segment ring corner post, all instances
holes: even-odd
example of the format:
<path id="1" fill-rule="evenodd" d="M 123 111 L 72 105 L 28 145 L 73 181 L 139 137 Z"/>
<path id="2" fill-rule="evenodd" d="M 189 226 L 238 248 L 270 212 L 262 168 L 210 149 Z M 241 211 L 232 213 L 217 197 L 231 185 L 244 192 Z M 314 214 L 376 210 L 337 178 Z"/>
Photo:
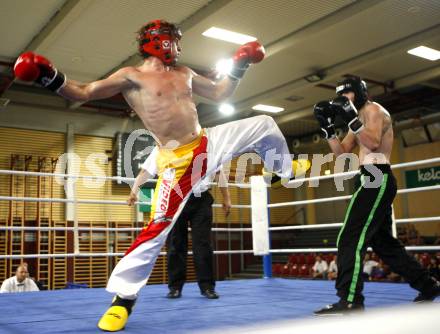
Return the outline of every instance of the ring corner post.
<path id="1" fill-rule="evenodd" d="M 271 237 L 269 228 L 270 226 L 270 209 L 271 208 L 267 207 L 267 214 L 268 218 L 267 222 L 268 228 L 267 234 L 268 232 L 269 246 L 269 252 L 268 254 L 263 256 L 263 278 L 265 279 L 272 278 L 272 254 L 270 253 L 271 243 Z M 270 198 L 270 194 L 269 189 L 266 189 L 267 195 L 267 202 L 269 205 Z"/>
<path id="2" fill-rule="evenodd" d="M 269 221 L 268 196 L 268 191 L 267 186 L 262 176 L 251 176 L 251 208 L 252 224 L 253 246 L 253 253 L 257 256 L 263 256 L 263 278 L 272 278 L 270 246 Z"/>

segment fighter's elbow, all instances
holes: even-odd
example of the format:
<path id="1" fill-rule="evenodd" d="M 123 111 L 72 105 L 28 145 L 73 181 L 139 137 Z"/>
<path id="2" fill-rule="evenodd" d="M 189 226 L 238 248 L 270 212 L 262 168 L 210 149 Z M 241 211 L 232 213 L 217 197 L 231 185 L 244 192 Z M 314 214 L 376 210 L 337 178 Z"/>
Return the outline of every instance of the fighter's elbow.
<path id="1" fill-rule="evenodd" d="M 220 91 L 218 91 L 214 93 L 212 97 L 212 100 L 218 103 L 220 103 L 226 100 L 230 95 L 225 93 L 226 92 Z"/>
<path id="2" fill-rule="evenodd" d="M 63 91 L 62 90 L 58 93 L 62 96 L 72 102 L 79 103 L 83 104 L 84 103 L 88 102 L 90 99 L 90 95 L 86 92 L 81 91 L 72 93 L 73 92 L 69 92 Z"/>
<path id="3" fill-rule="evenodd" d="M 93 84 L 88 84 L 84 86 L 83 86 L 80 93 L 78 97 L 81 101 L 79 102 L 87 102 L 94 99 L 94 94 L 95 88 L 94 90 Z"/>

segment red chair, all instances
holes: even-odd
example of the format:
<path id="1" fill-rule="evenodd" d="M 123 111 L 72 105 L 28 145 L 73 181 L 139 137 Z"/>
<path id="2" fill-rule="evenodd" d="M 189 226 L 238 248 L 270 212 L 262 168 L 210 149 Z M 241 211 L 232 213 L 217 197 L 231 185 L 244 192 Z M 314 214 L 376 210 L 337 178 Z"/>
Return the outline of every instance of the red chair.
<path id="1" fill-rule="evenodd" d="M 323 260 L 325 260 L 329 265 L 332 260 L 333 262 L 333 259 L 334 255 L 332 254 L 324 254 L 323 256 Z"/>
<path id="2" fill-rule="evenodd" d="M 306 263 L 306 259 L 305 255 L 301 253 L 301 254 L 298 255 L 298 260 L 297 264 L 302 265 Z"/>
<path id="3" fill-rule="evenodd" d="M 288 257 L 288 262 L 292 264 L 297 264 L 298 262 L 298 260 L 297 255 L 293 254 Z"/>
<path id="4" fill-rule="evenodd" d="M 299 275 L 299 270 L 298 265 L 294 264 L 296 265 L 293 265 L 290 269 L 289 276 L 294 277 L 298 277 Z"/>
<path id="5" fill-rule="evenodd" d="M 300 277 L 304 277 L 305 278 L 310 276 L 310 269 L 308 265 L 304 264 L 299 268 L 299 275 Z"/>
<path id="6" fill-rule="evenodd" d="M 286 265 L 282 266 L 281 272 L 281 276 L 288 276 L 290 271 L 290 267 L 287 263 Z"/>
<path id="7" fill-rule="evenodd" d="M 277 263 L 272 265 L 272 273 L 275 275 L 280 276 L 282 271 L 282 264 Z"/>
<path id="8" fill-rule="evenodd" d="M 306 262 L 304 262 L 308 265 L 313 265 L 315 262 L 315 254 L 308 254 L 306 257 Z"/>
<path id="9" fill-rule="evenodd" d="M 423 253 L 420 257 L 422 263 L 424 267 L 427 267 L 430 263 L 430 255 L 427 253 Z"/>

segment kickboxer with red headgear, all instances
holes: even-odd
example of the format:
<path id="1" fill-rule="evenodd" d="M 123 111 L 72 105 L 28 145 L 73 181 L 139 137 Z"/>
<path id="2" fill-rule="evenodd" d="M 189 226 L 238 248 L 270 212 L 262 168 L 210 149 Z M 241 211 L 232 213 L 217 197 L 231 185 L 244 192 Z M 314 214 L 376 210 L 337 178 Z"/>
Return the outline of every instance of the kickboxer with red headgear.
<path id="1" fill-rule="evenodd" d="M 177 65 L 181 50 L 179 44 L 182 35 L 176 25 L 162 20 L 149 21 L 138 32 L 139 51 L 143 58 L 142 65 L 121 68 L 106 78 L 88 83 L 81 83 L 67 79 L 65 75 L 56 69 L 48 59 L 28 51 L 18 57 L 14 69 L 17 78 L 43 86 L 70 100 L 82 102 L 106 98 L 121 93 L 157 142 L 156 162 L 158 179 L 152 205 L 150 221 L 115 267 L 108 281 L 107 290 L 115 295 L 112 305 L 97 324 L 99 328 L 106 331 L 118 331 L 123 329 L 140 290 L 145 285 L 169 233 L 191 193 L 201 182 L 217 172 L 220 166 L 243 152 L 255 151 L 265 162 L 265 169 L 287 181 L 292 175 L 291 157 L 284 137 L 272 118 L 264 115 L 219 125 L 212 128 L 202 129 L 199 123 L 193 93 L 216 102 L 220 102 L 231 96 L 250 65 L 261 62 L 265 54 L 263 46 L 257 41 L 247 43 L 239 47 L 233 57 L 233 68 L 227 76 L 215 81 L 196 73 L 186 66 Z M 144 178 L 149 178 L 148 172 Z"/>

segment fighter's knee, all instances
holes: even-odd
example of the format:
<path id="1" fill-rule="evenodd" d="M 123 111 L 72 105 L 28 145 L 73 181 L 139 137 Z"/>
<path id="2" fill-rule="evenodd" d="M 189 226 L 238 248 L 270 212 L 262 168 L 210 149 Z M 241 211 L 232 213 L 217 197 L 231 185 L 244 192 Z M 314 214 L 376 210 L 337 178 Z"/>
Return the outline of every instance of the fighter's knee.
<path id="1" fill-rule="evenodd" d="M 266 129 L 273 129 L 275 126 L 276 128 L 276 123 L 274 119 L 270 116 L 266 115 L 259 115 L 261 116 L 256 116 L 261 125 Z"/>
<path id="2" fill-rule="evenodd" d="M 276 122 L 274 120 L 271 116 L 265 115 L 261 115 L 259 116 L 255 116 L 257 117 L 263 122 L 268 124 L 272 124 Z"/>

